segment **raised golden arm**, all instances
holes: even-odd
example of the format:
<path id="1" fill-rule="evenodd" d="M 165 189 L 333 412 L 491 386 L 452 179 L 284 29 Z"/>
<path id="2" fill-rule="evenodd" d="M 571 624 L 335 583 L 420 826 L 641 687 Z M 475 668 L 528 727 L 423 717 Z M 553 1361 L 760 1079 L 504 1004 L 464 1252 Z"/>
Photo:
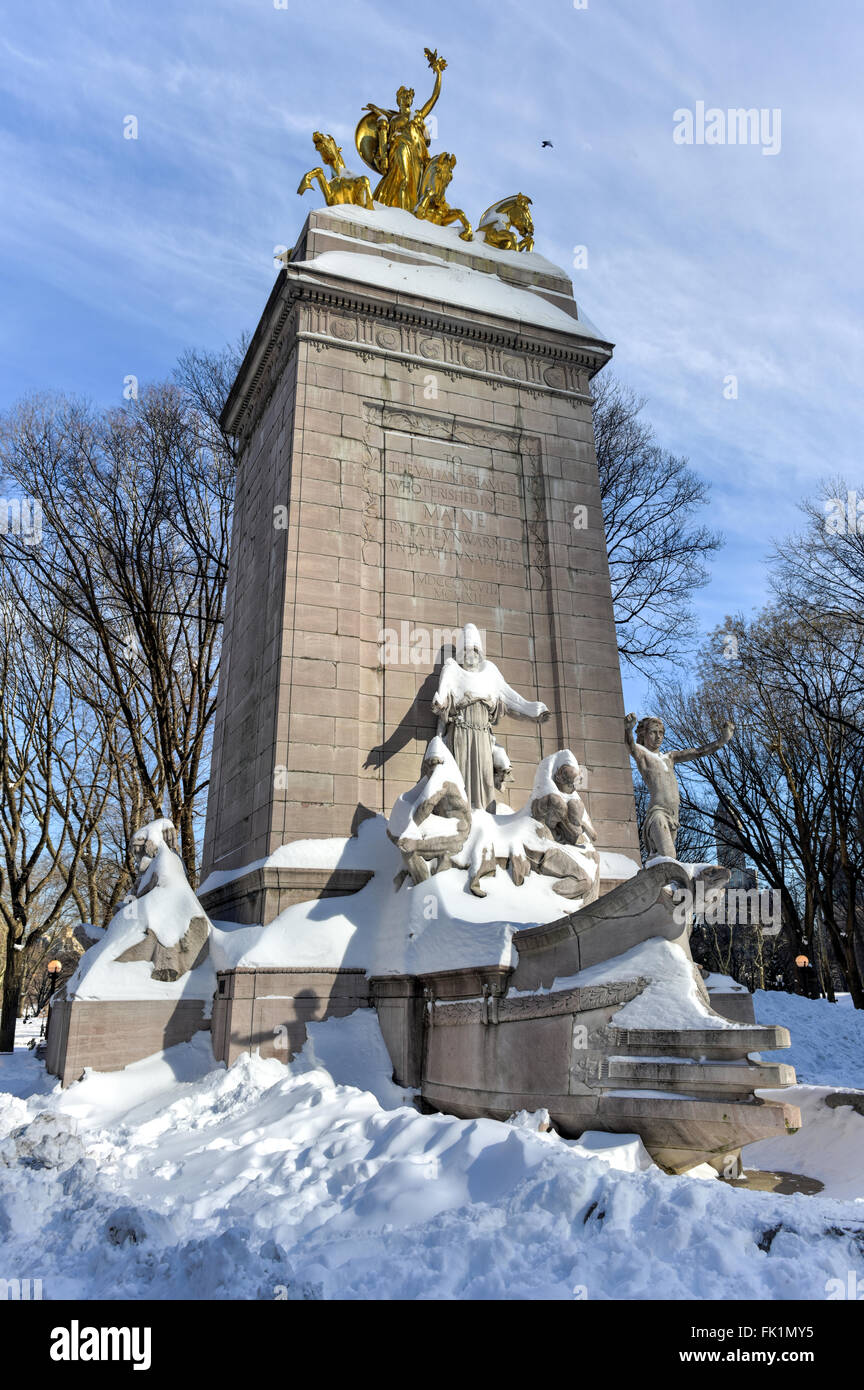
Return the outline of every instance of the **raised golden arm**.
<path id="1" fill-rule="evenodd" d="M 442 84 L 442 74 L 447 65 L 446 60 L 438 55 L 437 51 L 426 48 L 424 52 L 430 67 L 435 72 L 435 81 L 432 93 L 428 101 L 417 113 L 423 120 L 430 113 L 439 98 Z"/>

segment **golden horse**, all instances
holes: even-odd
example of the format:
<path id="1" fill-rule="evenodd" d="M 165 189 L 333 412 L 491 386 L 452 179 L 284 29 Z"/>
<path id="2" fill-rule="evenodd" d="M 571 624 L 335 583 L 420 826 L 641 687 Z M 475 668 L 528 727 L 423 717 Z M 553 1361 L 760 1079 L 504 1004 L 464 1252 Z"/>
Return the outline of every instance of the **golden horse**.
<path id="1" fill-rule="evenodd" d="M 463 229 L 459 234 L 461 239 L 468 241 L 473 240 L 473 230 L 464 212 L 450 207 L 444 195 L 451 180 L 456 161 L 455 154 L 441 153 L 429 162 L 424 173 L 418 202 L 414 210 L 415 216 L 422 220 L 427 220 L 441 226 L 448 226 L 457 221 L 461 221 Z"/>
<path id="2" fill-rule="evenodd" d="M 313 182 L 317 180 L 328 206 L 350 204 L 370 209 L 374 206 L 369 176 L 344 174 L 345 164 L 341 147 L 337 146 L 334 137 L 316 131 L 313 136 L 313 142 L 324 163 L 332 170 L 332 176 L 328 179 L 321 166 L 307 172 L 301 181 L 297 191 L 299 196 L 311 189 Z"/>

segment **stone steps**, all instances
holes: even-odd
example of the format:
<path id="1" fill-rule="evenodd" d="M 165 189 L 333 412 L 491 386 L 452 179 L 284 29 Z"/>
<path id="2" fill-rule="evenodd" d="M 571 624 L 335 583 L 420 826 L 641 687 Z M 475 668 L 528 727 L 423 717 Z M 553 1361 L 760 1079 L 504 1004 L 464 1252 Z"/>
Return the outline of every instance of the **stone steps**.
<path id="1" fill-rule="evenodd" d="M 689 1057 L 699 1061 L 731 1061 L 748 1058 L 750 1054 L 787 1048 L 791 1045 L 790 1033 L 786 1028 L 777 1025 L 724 1027 L 718 1018 L 718 1026 L 698 1029 L 627 1029 L 610 1024 L 607 1033 L 610 1049 L 615 1055 L 628 1053 L 646 1057 Z"/>
<path id="2" fill-rule="evenodd" d="M 743 1096 L 750 1097 L 755 1088 L 773 1088 L 791 1085 L 795 1082 L 794 1069 L 788 1065 L 773 1063 L 696 1062 L 686 1058 L 645 1059 L 612 1056 L 600 1078 L 614 1088 L 642 1089 L 718 1095 Z"/>

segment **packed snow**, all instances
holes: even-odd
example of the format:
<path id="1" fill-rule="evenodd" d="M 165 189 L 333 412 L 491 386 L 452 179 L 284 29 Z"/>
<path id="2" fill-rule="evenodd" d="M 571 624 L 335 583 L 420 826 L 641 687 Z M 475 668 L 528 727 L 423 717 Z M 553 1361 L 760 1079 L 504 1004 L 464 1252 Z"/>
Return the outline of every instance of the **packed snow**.
<path id="1" fill-rule="evenodd" d="M 470 244 L 462 241 L 457 226 L 444 227 L 415 217 L 413 213 L 377 203 L 372 211 L 350 205 L 335 205 L 326 209 L 327 224 L 337 219 L 348 224 L 346 231 L 348 235 L 364 227 L 375 233 L 385 232 L 408 239 L 413 243 L 425 243 L 431 247 L 444 247 L 475 259 L 486 261 L 491 269 L 498 270 L 515 266 L 520 269 L 558 278 L 567 278 L 562 269 L 537 252 L 522 252 L 517 254 L 494 247 L 478 236 Z M 394 251 L 405 250 L 395 241 L 392 245 Z"/>
<path id="2" fill-rule="evenodd" d="M 864 1213 L 864 1091 L 806 1085 L 778 1089 L 760 1089 L 757 1093 L 760 1097 L 782 1101 L 800 1108 L 802 1123 L 796 1134 L 762 1141 L 748 1146 L 743 1151 L 745 1167 L 804 1174 L 823 1182 L 825 1196 L 856 1200 Z"/>
<path id="3" fill-rule="evenodd" d="M 45 1298 L 198 1299 L 825 1299 L 830 1282 L 862 1269 L 864 1120 L 848 1106 L 828 1110 L 821 1101 L 830 1088 L 801 1088 L 813 1155 L 821 1145 L 827 1196 L 784 1196 L 735 1188 L 701 1173 L 670 1178 L 653 1165 L 635 1135 L 587 1134 L 574 1143 L 544 1129 L 544 1112 L 516 1115 L 511 1123 L 418 1114 L 407 1092 L 395 1086 L 373 1011 L 362 1011 L 346 1019 L 311 1025 L 308 1047 L 291 1065 L 246 1054 L 229 1070 L 213 1065 L 207 1035 L 114 1074 L 88 1076 L 65 1091 L 44 1092 L 45 1071 L 25 1049 L 0 1062 L 0 1221 L 4 1270 L 42 1278 Z M 776 1147 L 784 1168 L 793 1171 L 796 1138 Z"/>
<path id="4" fill-rule="evenodd" d="M 554 880 L 532 872 L 518 888 L 505 868 L 481 880 L 487 897 L 480 899 L 470 892 L 468 873 L 453 867 L 417 885 L 404 883 L 397 893 L 392 882 L 403 867 L 400 852 L 387 836 L 387 818 L 378 815 L 361 824 L 356 855 L 375 873 L 371 881 L 354 894 L 291 905 L 266 926 L 239 927 L 221 922 L 214 923 L 210 950 L 217 970 L 239 966 L 364 968 L 369 975 L 412 974 L 471 966 L 515 963 L 511 943 L 514 930 L 556 921 L 573 907 L 553 891 Z M 499 826 L 502 841 L 512 838 Z"/>
<path id="5" fill-rule="evenodd" d="M 386 817 L 375 816 L 362 823 L 357 836 L 297 840 L 280 847 L 269 856 L 229 870 L 213 870 L 201 884 L 197 892 L 202 895 L 255 870 L 263 868 L 375 869 L 377 857 L 377 844 L 386 823 Z M 625 854 L 600 850 L 601 879 L 618 881 L 633 877 L 641 866 Z M 512 808 L 500 803 L 496 815 L 514 814 Z"/>
<path id="6" fill-rule="evenodd" d="M 508 283 L 495 276 L 444 260 L 439 263 L 410 263 L 381 256 L 341 250 L 328 250 L 307 261 L 291 262 L 293 270 L 312 272 L 380 287 L 429 301 L 452 304 L 531 326 L 541 326 L 572 336 L 597 339 L 597 331 L 586 319 L 577 317 L 576 302 L 562 299 L 562 304 L 569 304 L 572 311 L 558 307 L 540 294 Z"/>
<path id="7" fill-rule="evenodd" d="M 230 870 L 216 870 L 211 872 L 199 887 L 199 893 L 203 894 L 253 871 L 264 868 L 367 869 L 374 866 L 374 858 L 367 849 L 367 841 L 361 824 L 359 836 L 295 840 L 278 848 L 271 855 Z"/>
<path id="8" fill-rule="evenodd" d="M 792 1046 L 776 1058 L 795 1067 L 798 1081 L 816 1085 L 847 1086 L 864 1090 L 864 1011 L 854 1009 L 850 994 L 841 994 L 835 1004 L 776 991 L 758 991 L 753 995 L 756 1019 L 759 1024 L 780 1024 L 790 1029 Z"/>

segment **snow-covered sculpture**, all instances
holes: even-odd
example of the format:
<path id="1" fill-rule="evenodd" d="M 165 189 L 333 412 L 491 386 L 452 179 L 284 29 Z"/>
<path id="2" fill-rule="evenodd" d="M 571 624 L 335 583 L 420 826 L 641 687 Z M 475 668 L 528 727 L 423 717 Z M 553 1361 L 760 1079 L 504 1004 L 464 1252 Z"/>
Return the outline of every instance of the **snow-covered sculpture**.
<path id="1" fill-rule="evenodd" d="M 387 829 L 388 836 L 400 849 L 405 867 L 396 878 L 396 888 L 409 876 L 414 884 L 427 880 L 431 872 L 439 872 L 451 866 L 452 855 L 462 848 L 471 826 L 471 813 L 462 776 L 442 738 L 436 736 L 428 743 L 421 769 L 421 780 L 411 792 L 400 795 L 394 806 Z"/>
<path id="2" fill-rule="evenodd" d="M 596 832 L 577 788 L 581 779 L 579 764 L 571 751 L 564 749 L 542 760 L 538 767 L 529 803 L 531 814 L 547 831 L 556 842 L 555 847 L 545 851 L 540 862 L 531 862 L 538 871 L 556 877 L 555 891 L 568 898 L 580 897 L 584 904 L 593 901 L 599 893 L 599 853 L 596 846 Z"/>
<path id="3" fill-rule="evenodd" d="M 643 845 L 647 861 L 657 857 L 677 859 L 677 836 L 679 825 L 680 794 L 675 768 L 677 763 L 695 760 L 713 754 L 730 741 L 734 733 L 734 724 L 728 720 L 723 723 L 721 737 L 702 747 L 674 750 L 664 753 L 660 752 L 665 732 L 663 721 L 657 717 L 647 717 L 638 722 L 636 714 L 630 713 L 625 717 L 625 739 L 630 753 L 649 792 L 649 806 L 642 829 Z M 637 731 L 635 741 L 633 735 L 634 725 Z"/>
<path id="4" fill-rule="evenodd" d="M 510 759 L 503 747 L 498 744 L 493 734 L 492 739 L 492 753 L 494 785 L 497 791 L 503 791 L 509 782 L 513 781 L 512 767 Z"/>
<path id="5" fill-rule="evenodd" d="M 554 891 L 565 897 L 587 903 L 595 900 L 599 891 L 599 854 L 595 845 L 596 833 L 576 787 L 580 774 L 579 764 L 570 750 L 561 750 L 541 760 L 536 773 L 530 798 L 524 807 L 512 816 L 473 812 L 471 833 L 454 863 L 469 870 L 469 890 L 478 897 L 486 896 L 480 881 L 505 866 L 518 887 L 532 871 L 555 878 Z"/>
<path id="6" fill-rule="evenodd" d="M 139 896 L 138 887 L 143 875 L 164 844 L 176 854 L 178 850 L 177 832 L 171 820 L 163 817 L 141 827 L 133 834 L 131 845 L 136 871 L 136 877 L 132 892 L 134 896 Z"/>
<path id="7" fill-rule="evenodd" d="M 576 787 L 581 771 L 571 751 L 562 749 L 540 761 L 528 802 L 516 814 L 472 811 L 470 832 L 462 849 L 453 856 L 454 867 L 468 869 L 470 891 L 479 898 L 486 895 L 482 880 L 505 868 L 516 885 L 521 886 L 532 871 L 555 879 L 553 891 L 569 899 L 579 899 L 582 904 L 593 902 L 599 892 L 599 854 L 595 845 L 595 831 Z"/>
<path id="8" fill-rule="evenodd" d="M 520 192 L 502 199 L 485 211 L 478 222 L 478 229 L 486 243 L 503 250 L 529 252 L 534 249 L 534 226 L 530 208 L 533 200 Z"/>
<path id="9" fill-rule="evenodd" d="M 182 862 L 176 852 L 176 832 L 171 820 L 163 818 L 142 827 L 133 838 L 133 851 L 138 872 L 133 889 L 118 915 L 142 929 L 140 939 L 114 958 L 119 963 L 142 961 L 153 962 L 152 979 L 167 982 L 174 981 L 201 965 L 207 955 L 210 923 L 187 882 Z M 141 913 L 137 903 L 152 893 L 159 910 Z M 107 930 L 112 930 L 116 917 Z"/>
<path id="10" fill-rule="evenodd" d="M 550 715 L 544 703 L 524 699 L 506 683 L 496 665 L 485 657 L 479 630 L 470 622 L 463 628 L 461 661 L 449 657 L 443 664 L 438 689 L 432 701 L 432 710 L 438 717 L 438 735 L 444 737 L 462 776 L 471 809 L 494 810 L 496 784 L 495 745 L 492 728 L 506 714 L 543 723 Z M 499 767 L 503 779 L 510 762 L 504 766 L 499 755 Z"/>

